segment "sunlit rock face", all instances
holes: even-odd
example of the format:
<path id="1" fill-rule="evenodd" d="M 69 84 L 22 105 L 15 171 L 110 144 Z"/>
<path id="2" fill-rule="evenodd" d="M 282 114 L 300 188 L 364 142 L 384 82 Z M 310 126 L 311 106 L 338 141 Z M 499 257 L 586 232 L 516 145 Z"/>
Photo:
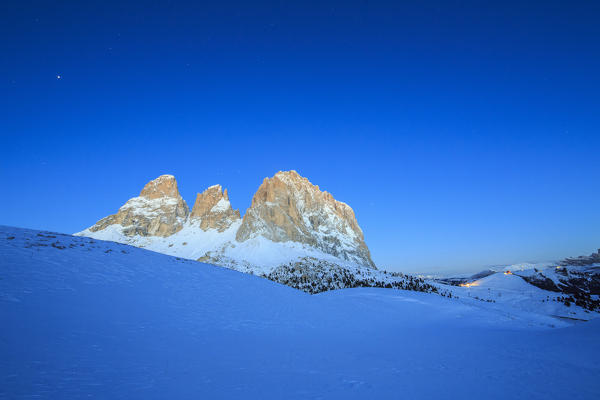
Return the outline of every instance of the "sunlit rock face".
<path id="1" fill-rule="evenodd" d="M 274 242 L 284 242 L 291 241 L 305 244 L 341 259 L 376 268 L 370 257 L 369 250 L 365 243 L 363 233 L 358 224 L 352 208 L 346 204 L 335 200 L 331 194 L 321 190 L 295 171 L 277 172 L 274 177 L 265 179 L 253 197 L 251 207 L 247 210 L 236 236 L 237 241 L 242 242 L 257 236 L 262 236 Z"/>
<path id="2" fill-rule="evenodd" d="M 240 215 L 239 210 L 233 210 L 228 197 L 227 188 L 223 191 L 221 185 L 214 185 L 205 190 L 203 193 L 198 193 L 190 217 L 190 221 L 199 225 L 202 230 L 216 229 L 217 231 L 222 232 L 229 228 L 232 224 L 240 219 Z"/>
<path id="3" fill-rule="evenodd" d="M 119 209 L 117 213 L 104 218 L 88 229 L 91 233 L 103 230 L 111 225 L 121 225 L 123 234 L 127 236 L 152 236 L 167 237 L 181 230 L 189 214 L 189 208 L 178 192 L 176 179 L 171 175 L 162 175 L 144 186 L 139 196 L 129 200 Z"/>

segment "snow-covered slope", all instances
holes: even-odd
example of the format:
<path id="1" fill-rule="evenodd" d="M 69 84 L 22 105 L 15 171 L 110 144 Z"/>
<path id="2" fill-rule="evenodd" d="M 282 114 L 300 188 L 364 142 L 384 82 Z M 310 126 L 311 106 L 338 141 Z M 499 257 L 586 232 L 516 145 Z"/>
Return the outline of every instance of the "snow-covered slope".
<path id="1" fill-rule="evenodd" d="M 443 286 L 450 292 L 461 299 L 473 299 L 480 302 L 491 303 L 486 307 L 501 310 L 520 310 L 530 313 L 535 313 L 563 318 L 570 318 L 586 320 L 600 317 L 599 313 L 575 306 L 567 306 L 560 300 L 562 296 L 558 293 L 547 291 L 530 284 L 519 275 L 499 272 L 459 286 Z"/>
<path id="2" fill-rule="evenodd" d="M 505 303 L 509 300 L 515 305 L 522 303 L 530 309 L 565 317 L 580 317 L 586 319 L 595 317 L 600 310 L 600 265 L 558 265 L 554 263 L 522 263 L 497 268 L 493 270 L 488 270 L 470 277 L 455 277 L 439 279 L 436 282 L 461 286 L 463 289 L 452 288 L 451 292 L 463 291 L 467 288 L 469 295 L 479 297 L 483 300 L 495 302 L 500 301 Z M 561 302 L 561 306 L 556 305 Z"/>
<path id="3" fill-rule="evenodd" d="M 275 242 L 261 236 L 256 237 L 240 242 L 236 241 L 236 234 L 241 224 L 241 220 L 232 223 L 230 227 L 221 232 L 215 229 L 202 230 L 193 219 L 182 224 L 182 228 L 177 232 L 167 237 L 149 236 L 128 236 L 123 233 L 123 227 L 119 225 L 111 225 L 94 233 L 86 229 L 76 235 L 126 244 L 192 260 L 201 259 L 222 266 L 244 272 L 250 272 L 257 274 L 268 273 L 280 265 L 306 257 L 311 257 L 354 268 L 355 263 L 345 261 L 305 244 L 291 241 L 281 242 Z"/>
<path id="4" fill-rule="evenodd" d="M 577 324 L 538 314 L 499 308 L 499 303 L 447 298 L 437 295 L 407 291 L 365 288 L 334 291 L 312 296 L 258 277 L 115 243 L 23 229 L 0 227 L 0 399 L 75 399 L 88 398 L 115 399 L 297 399 L 316 398 L 339 399 L 390 398 L 430 399 L 434 398 L 489 399 L 595 399 L 599 397 L 600 320 Z"/>

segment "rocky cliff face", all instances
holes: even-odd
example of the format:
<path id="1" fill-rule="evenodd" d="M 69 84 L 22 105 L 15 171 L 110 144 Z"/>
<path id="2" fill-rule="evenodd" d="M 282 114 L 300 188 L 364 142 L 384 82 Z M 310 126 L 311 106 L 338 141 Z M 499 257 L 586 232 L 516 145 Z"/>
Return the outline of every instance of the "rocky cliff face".
<path id="1" fill-rule="evenodd" d="M 97 232 L 115 224 L 123 226 L 122 233 L 127 236 L 152 236 L 167 237 L 181 230 L 189 214 L 188 206 L 179 194 L 175 178 L 171 175 L 163 175 L 145 185 L 139 196 L 131 199 L 122 206 L 117 213 L 104 218 L 88 229 L 92 232 Z"/>
<path id="2" fill-rule="evenodd" d="M 371 259 L 369 250 L 364 241 L 363 233 L 356 220 L 353 210 L 346 204 L 335 200 L 331 194 L 321 190 L 295 171 L 277 172 L 273 178 L 266 178 L 253 197 L 251 207 L 247 210 L 236 236 L 237 241 L 242 242 L 257 236 L 262 236 L 274 242 L 284 242 L 291 241 L 305 244 L 342 259 L 375 268 Z"/>
<path id="3" fill-rule="evenodd" d="M 229 228 L 232 224 L 240 219 L 240 215 L 239 210 L 233 210 L 228 197 L 227 188 L 223 192 L 220 185 L 214 185 L 205 190 L 203 193 L 198 193 L 190 216 L 190 220 L 199 224 L 200 228 L 205 231 L 209 229 L 215 229 L 221 232 Z"/>

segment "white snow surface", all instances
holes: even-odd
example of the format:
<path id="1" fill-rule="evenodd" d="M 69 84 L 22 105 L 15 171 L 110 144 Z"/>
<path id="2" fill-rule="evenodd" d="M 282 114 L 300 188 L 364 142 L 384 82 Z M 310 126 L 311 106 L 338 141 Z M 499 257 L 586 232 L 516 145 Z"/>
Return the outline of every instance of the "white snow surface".
<path id="1" fill-rule="evenodd" d="M 162 208 L 169 206 L 176 206 L 178 203 L 178 199 L 171 197 L 163 197 L 154 199 L 150 199 L 145 197 L 140 196 L 129 199 L 119 210 L 124 210 L 133 209 L 137 214 L 149 217 L 154 217 L 159 216 L 162 212 Z"/>
<path id="2" fill-rule="evenodd" d="M 78 233 L 77 235 L 126 244 L 166 254 L 185 258 L 195 260 L 203 256 L 209 251 L 214 251 L 220 249 L 229 242 L 235 239 L 235 235 L 241 221 L 234 222 L 227 230 L 219 233 L 217 229 L 212 229 L 205 231 L 192 219 L 184 223 L 183 227 L 180 231 L 165 238 L 157 236 L 138 236 L 140 235 L 128 236 L 123 234 L 123 226 L 116 224 L 110 225 L 105 229 L 93 232 L 88 229 Z"/>
<path id="3" fill-rule="evenodd" d="M 83 398 L 120 399 L 342 399 L 395 398 L 418 399 L 599 399 L 600 320 L 575 324 L 540 314 L 470 299 L 449 299 L 433 294 L 370 288 L 339 290 L 312 296 L 262 278 L 113 242 L 0 226 L 0 399 L 78 399 Z M 487 284 L 518 292 L 522 283 L 502 274 L 483 281 L 478 288 L 485 289 Z"/>
<path id="4" fill-rule="evenodd" d="M 231 207 L 230 203 L 227 199 L 222 198 L 211 208 L 211 212 L 215 213 L 224 212 L 230 209 Z"/>
<path id="5" fill-rule="evenodd" d="M 196 260 L 203 256 L 208 252 L 222 257 L 224 266 L 246 272 L 251 271 L 256 274 L 267 273 L 276 267 L 306 257 L 312 257 L 323 260 L 333 262 L 341 266 L 356 267 L 357 264 L 336 257 L 304 244 L 292 241 L 282 242 L 274 242 L 262 236 L 256 236 L 240 243 L 236 239 L 236 233 L 243 221 L 235 221 L 227 230 L 220 232 L 216 229 L 202 230 L 198 224 L 192 219 L 183 223 L 183 228 L 178 232 L 165 238 L 156 236 L 128 236 L 123 234 L 123 226 L 115 223 L 102 230 L 93 232 L 88 229 L 75 234 L 77 235 L 126 244 L 170 255 Z"/>

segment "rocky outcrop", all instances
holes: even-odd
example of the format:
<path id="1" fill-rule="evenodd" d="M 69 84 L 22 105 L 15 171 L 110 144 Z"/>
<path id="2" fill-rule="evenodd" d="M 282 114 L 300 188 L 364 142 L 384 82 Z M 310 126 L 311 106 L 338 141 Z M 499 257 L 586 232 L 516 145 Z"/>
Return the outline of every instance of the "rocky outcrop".
<path id="1" fill-rule="evenodd" d="M 88 229 L 91 233 L 106 229 L 109 225 L 122 225 L 122 233 L 127 236 L 154 236 L 167 237 L 181 230 L 189 214 L 189 208 L 178 192 L 176 179 L 171 175 L 163 175 L 145 185 L 139 196 L 131 199 L 122 206 L 117 213 L 104 218 Z"/>
<path id="2" fill-rule="evenodd" d="M 228 197 L 227 188 L 223 192 L 220 185 L 214 185 L 205 190 L 203 193 L 198 193 L 189 219 L 194 223 L 198 223 L 201 229 L 205 231 L 209 229 L 215 229 L 220 232 L 222 232 L 227 229 L 235 222 L 241 219 L 239 210 L 233 210 Z"/>
<path id="3" fill-rule="evenodd" d="M 305 244 L 344 260 L 375 268 L 364 240 L 363 232 L 358 225 L 353 210 L 346 204 L 335 200 L 331 194 L 321 190 L 295 171 L 277 172 L 274 177 L 265 179 L 253 197 L 251 207 L 247 210 L 236 236 L 237 241 L 242 242 L 257 236 L 262 236 L 274 242 L 282 242 L 291 241 Z"/>

